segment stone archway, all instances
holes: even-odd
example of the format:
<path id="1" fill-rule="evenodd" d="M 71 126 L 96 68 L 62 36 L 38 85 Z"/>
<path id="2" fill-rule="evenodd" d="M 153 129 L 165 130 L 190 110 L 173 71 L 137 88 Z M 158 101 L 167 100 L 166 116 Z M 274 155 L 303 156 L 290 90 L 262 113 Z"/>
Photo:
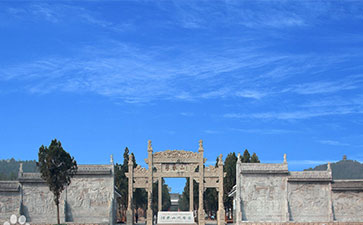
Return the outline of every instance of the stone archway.
<path id="1" fill-rule="evenodd" d="M 216 188 L 218 192 L 218 208 L 217 217 L 218 225 L 225 225 L 225 212 L 223 202 L 223 179 L 225 175 L 223 171 L 223 166 L 222 153 L 219 157 L 218 167 L 211 166 L 207 167 L 203 167 L 206 160 L 204 157 L 204 151 L 202 139 L 199 142 L 199 147 L 198 152 L 194 152 L 181 150 L 169 150 L 153 153 L 151 142 L 149 139 L 148 144 L 148 158 L 144 160 L 148 165 L 148 169 L 140 167 L 133 168 L 133 162 L 132 155 L 130 155 L 128 166 L 129 172 L 125 174 L 128 178 L 128 197 L 127 220 L 127 225 L 133 225 L 133 205 L 132 207 L 133 191 L 137 188 L 143 188 L 147 191 L 148 195 L 147 214 L 146 225 L 152 225 L 152 218 L 153 214 L 151 206 L 152 204 L 152 184 L 158 181 L 158 193 L 161 193 L 162 185 L 161 179 L 164 177 L 189 177 L 190 183 L 190 211 L 193 211 L 193 179 L 199 184 L 199 196 L 198 219 L 198 225 L 205 225 L 205 216 L 203 202 L 203 194 L 206 188 Z M 162 194 L 158 194 L 158 210 L 161 211 L 162 203 Z M 195 168 L 199 168 L 197 172 Z"/>

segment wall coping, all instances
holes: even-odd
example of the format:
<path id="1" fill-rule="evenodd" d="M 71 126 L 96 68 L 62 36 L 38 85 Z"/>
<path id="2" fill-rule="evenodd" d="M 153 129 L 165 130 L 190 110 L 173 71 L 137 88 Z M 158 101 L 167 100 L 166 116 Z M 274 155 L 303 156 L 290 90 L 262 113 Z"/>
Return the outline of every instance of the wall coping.
<path id="1" fill-rule="evenodd" d="M 20 188 L 20 183 L 17 181 L 0 181 L 0 192 L 19 192 Z"/>

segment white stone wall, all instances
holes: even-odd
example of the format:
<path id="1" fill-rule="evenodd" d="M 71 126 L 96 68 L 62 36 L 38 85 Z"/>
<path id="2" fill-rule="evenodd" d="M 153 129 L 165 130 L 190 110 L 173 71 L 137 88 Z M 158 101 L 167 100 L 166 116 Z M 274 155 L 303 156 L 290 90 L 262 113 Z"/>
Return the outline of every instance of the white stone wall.
<path id="1" fill-rule="evenodd" d="M 330 194 L 329 183 L 325 182 L 288 182 L 288 197 L 290 213 L 290 220 L 294 221 L 305 222 L 314 222 L 329 221 L 329 207 L 331 207 L 329 204 L 329 196 Z"/>
<path id="2" fill-rule="evenodd" d="M 60 219 L 61 223 L 67 222 L 97 224 L 112 224 L 114 221 L 113 211 L 115 207 L 114 194 L 114 181 L 113 164 L 108 165 L 79 165 L 77 174 L 73 177 L 70 185 L 61 194 L 59 207 Z M 48 186 L 40 177 L 39 173 L 24 173 L 19 178 L 19 182 L 0 182 L 0 224 L 9 219 L 12 214 L 19 215 L 21 208 L 21 198 L 23 201 L 22 208 L 22 212 L 26 217 L 28 222 L 35 224 L 55 224 L 57 221 L 57 213 L 53 195 Z"/>
<path id="3" fill-rule="evenodd" d="M 72 181 L 71 185 L 67 188 L 66 192 L 67 212 L 67 222 L 86 223 L 105 223 L 109 222 L 110 216 L 110 210 L 113 191 L 113 183 L 111 175 L 107 176 L 101 175 L 96 175 L 88 176 L 83 175 L 81 176 L 76 176 Z"/>
<path id="4" fill-rule="evenodd" d="M 10 216 L 13 214 L 17 215 L 19 214 L 20 200 L 20 196 L 19 192 L 0 192 L 0 224 L 2 224 L 6 221 L 9 221 Z"/>
<path id="5" fill-rule="evenodd" d="M 333 203 L 334 215 L 336 220 L 339 221 L 344 221 L 349 222 L 354 221 L 354 222 L 358 221 L 362 221 L 363 223 L 363 191 L 357 192 L 359 191 L 333 191 L 332 193 Z"/>
<path id="6" fill-rule="evenodd" d="M 43 182 L 41 183 L 23 183 L 23 212 L 29 222 L 36 223 L 57 223 L 57 213 L 55 204 L 53 199 L 53 195 L 50 191 L 48 186 Z M 60 215 L 61 221 L 64 221 L 64 204 L 63 196 L 61 196 L 60 203 Z"/>
<path id="7" fill-rule="evenodd" d="M 241 188 L 242 210 L 242 219 L 246 221 L 285 221 L 286 211 L 287 211 L 286 206 L 287 205 L 286 201 L 287 195 L 286 184 L 287 180 L 286 175 L 282 174 L 243 174 L 241 178 Z"/>

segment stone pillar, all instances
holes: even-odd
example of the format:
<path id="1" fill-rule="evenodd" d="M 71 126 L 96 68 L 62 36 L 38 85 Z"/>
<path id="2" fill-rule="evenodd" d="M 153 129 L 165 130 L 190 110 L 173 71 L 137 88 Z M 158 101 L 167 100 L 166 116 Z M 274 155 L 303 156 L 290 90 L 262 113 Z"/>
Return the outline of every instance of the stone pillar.
<path id="1" fill-rule="evenodd" d="M 162 179 L 160 176 L 158 179 L 158 211 L 162 211 Z"/>
<path id="2" fill-rule="evenodd" d="M 285 187 L 286 194 L 285 197 L 285 205 L 283 213 L 284 217 L 285 215 L 284 221 L 286 222 L 290 221 L 289 203 L 289 199 L 288 195 L 289 195 L 288 185 L 288 181 L 287 177 L 284 177 Z M 287 157 L 285 153 L 284 155 L 284 159 L 283 163 L 287 165 Z"/>
<path id="3" fill-rule="evenodd" d="M 23 186 L 21 182 L 19 182 L 20 186 L 20 198 L 19 213 L 21 215 L 26 215 L 24 214 L 23 199 Z M 23 164 L 21 163 L 20 162 L 18 176 L 18 181 L 20 177 L 21 179 L 23 175 Z"/>
<path id="4" fill-rule="evenodd" d="M 153 220 L 152 201 L 152 195 L 153 177 L 153 151 L 150 139 L 148 142 L 148 186 L 147 190 L 148 192 L 148 202 L 147 209 L 146 213 L 147 213 L 146 225 L 151 225 L 153 224 Z"/>
<path id="5" fill-rule="evenodd" d="M 241 223 L 243 216 L 242 218 L 241 200 L 241 181 L 240 170 L 242 162 L 241 161 L 240 157 L 241 157 L 240 153 L 238 153 L 236 167 L 236 209 L 235 207 L 236 215 L 236 225 L 238 225 Z"/>
<path id="6" fill-rule="evenodd" d="M 333 206 L 332 197 L 332 183 L 333 182 L 329 181 L 329 186 L 328 203 L 328 220 L 329 222 L 333 222 L 334 220 Z M 332 177 L 332 173 L 331 166 L 330 162 L 328 162 L 327 167 L 327 171 L 329 172 L 330 176 L 331 177 Z"/>
<path id="7" fill-rule="evenodd" d="M 223 188 L 224 179 L 223 164 L 222 154 L 220 154 L 218 162 L 218 169 L 219 181 L 219 185 L 218 190 L 219 188 L 218 197 L 218 203 L 217 220 L 217 224 L 220 225 L 225 225 L 225 212 L 223 200 L 224 189 Z"/>
<path id="8" fill-rule="evenodd" d="M 128 203 L 126 215 L 127 223 L 127 225 L 132 225 L 134 224 L 133 217 L 134 216 L 133 212 L 134 212 L 132 203 L 133 199 L 133 165 L 134 167 L 133 160 L 133 155 L 131 154 L 129 155 L 128 170 Z"/>
<path id="9" fill-rule="evenodd" d="M 113 155 L 111 153 L 110 157 L 110 161 L 112 176 L 112 187 L 110 187 L 112 195 L 112 197 L 110 203 L 109 214 L 110 220 L 109 224 L 112 225 L 114 225 L 116 222 L 116 209 L 115 193 L 114 195 L 115 191 L 114 188 L 115 188 L 114 163 Z M 65 209 L 67 209 L 68 207 L 66 208 L 66 201 L 65 203 Z M 66 210 L 64 211 L 66 212 Z M 68 214 L 64 214 L 66 215 Z"/>
<path id="10" fill-rule="evenodd" d="M 193 212 L 194 210 L 194 206 L 193 206 L 194 204 L 193 199 L 194 201 L 193 184 L 193 178 L 192 175 L 189 179 L 189 190 L 190 188 L 189 196 L 190 194 L 189 198 L 190 196 L 189 203 L 189 211 Z"/>
<path id="11" fill-rule="evenodd" d="M 201 139 L 199 142 L 199 150 L 198 148 L 199 156 L 199 199 L 198 218 L 198 224 L 201 225 L 205 225 L 205 215 L 203 203 L 204 184 L 204 155 L 203 142 Z"/>

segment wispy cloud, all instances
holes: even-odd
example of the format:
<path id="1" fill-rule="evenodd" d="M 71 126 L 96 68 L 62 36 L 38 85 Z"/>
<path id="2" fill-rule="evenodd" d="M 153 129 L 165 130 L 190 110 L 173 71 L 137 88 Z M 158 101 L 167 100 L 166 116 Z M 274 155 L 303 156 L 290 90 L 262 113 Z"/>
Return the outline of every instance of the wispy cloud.
<path id="1" fill-rule="evenodd" d="M 350 90 L 355 89 L 361 87 L 360 83 L 363 81 L 363 79 L 359 79 L 351 80 L 343 79 L 345 80 L 330 82 L 332 81 L 328 82 L 321 81 L 312 83 L 308 83 L 296 85 L 297 86 L 284 90 L 285 91 L 289 91 L 294 92 L 300 94 L 309 95 L 314 94 L 329 93 L 333 93 L 341 91 Z"/>
<path id="2" fill-rule="evenodd" d="M 116 24 L 108 21 L 102 18 L 102 16 L 93 11 L 87 9 L 83 7 L 58 2 L 36 2 L 38 1 L 27 4 L 23 4 L 22 7 L 11 7 L 7 8 L 7 13 L 11 16 L 21 20 L 29 21 L 48 22 L 55 24 L 71 25 L 75 23 L 79 23 L 83 24 L 92 25 L 99 27 L 105 28 L 116 31 L 121 31 L 125 24 L 120 23 Z"/>
<path id="3" fill-rule="evenodd" d="M 241 97 L 248 98 L 259 99 L 267 95 L 268 93 L 264 91 L 250 90 L 245 90 L 243 91 L 238 91 L 236 94 L 236 96 Z"/>
<path id="4" fill-rule="evenodd" d="M 363 146 L 362 144 L 356 144 L 343 142 L 335 140 L 319 140 L 318 142 L 325 145 L 338 146 L 343 146 L 341 147 L 345 146 L 347 147 L 349 146 L 351 148 L 362 148 Z"/>
<path id="5" fill-rule="evenodd" d="M 0 65 L 0 80 L 7 82 L 18 82 L 22 89 L 34 93 L 46 93 L 59 91 L 80 93 L 89 92 L 131 103 L 148 102 L 156 99 L 163 100 L 193 101 L 200 99 L 226 99 L 237 98 L 242 102 L 262 102 L 266 100 L 271 105 L 271 98 L 282 98 L 290 94 L 309 95 L 330 94 L 362 88 L 362 78 L 342 79 L 336 82 L 325 79 L 312 81 L 306 74 L 328 73 L 339 63 L 348 61 L 353 57 L 348 53 L 341 55 L 323 55 L 315 53 L 303 54 L 271 51 L 271 42 L 256 40 L 256 34 L 247 33 L 245 35 L 218 40 L 212 44 L 201 47 L 194 44 L 166 43 L 152 46 L 112 40 L 106 38 L 87 46 L 83 45 L 77 46 L 78 54 L 63 56 L 46 55 L 29 62 Z M 200 28 L 210 23 L 220 23 L 209 19 L 217 18 L 224 23 L 246 26 L 281 27 L 305 26 L 307 22 L 298 4 L 293 4 L 294 11 L 289 10 L 285 4 L 270 5 L 273 13 L 267 11 L 262 3 L 249 3 L 252 7 L 243 7 L 243 3 L 229 2 L 212 4 L 188 2 L 163 4 L 161 11 L 169 11 L 172 6 L 176 17 L 189 27 Z M 54 23 L 62 23 L 73 20 L 102 28 L 115 29 L 121 24 L 106 20 L 104 16 L 87 8 L 65 4 L 55 4 L 34 2 L 24 9 L 9 8 L 9 14 L 27 14 Z M 269 112 L 257 111 L 251 114 L 230 113 L 224 115 L 229 118 L 292 119 L 302 119 L 328 115 L 339 115 L 361 113 L 361 108 L 352 105 L 335 109 L 324 108 L 304 110 L 297 108 L 290 110 Z M 225 7 L 220 11 L 219 4 Z M 175 21 L 169 21 L 173 26 Z M 233 43 L 227 46 L 226 42 Z"/>
<path id="6" fill-rule="evenodd" d="M 238 128 L 231 128 L 231 130 L 241 132 L 248 133 L 263 134 L 272 135 L 285 134 L 290 133 L 294 133 L 298 132 L 298 131 L 283 129 L 270 129 L 272 128 L 266 129 L 257 129 L 244 128 L 246 129 Z"/>
<path id="7" fill-rule="evenodd" d="M 349 144 L 340 142 L 339 141 L 331 140 L 322 140 L 318 141 L 319 143 L 328 145 L 339 146 L 350 146 Z"/>
<path id="8" fill-rule="evenodd" d="M 101 95 L 118 98 L 126 102 L 143 102 L 152 100 L 156 98 L 168 99 L 191 100 L 201 98 L 216 98 L 236 96 L 260 99 L 264 94 L 257 91 L 238 91 L 255 79 L 250 76 L 241 77 L 237 76 L 226 77 L 220 76 L 225 73 L 254 68 L 260 68 L 280 60 L 281 56 L 265 57 L 257 57 L 263 53 L 253 48 L 226 49 L 222 56 L 218 50 L 214 49 L 207 53 L 199 51 L 191 52 L 182 52 L 178 58 L 162 61 L 160 59 L 175 49 L 171 48 L 158 48 L 140 49 L 134 46 L 113 41 L 98 46 L 81 48 L 79 55 L 68 57 L 49 57 L 21 64 L 9 65 L 0 69 L 0 80 L 7 81 L 12 80 L 26 84 L 22 86 L 33 93 L 42 93 L 55 91 L 76 92 L 94 92 Z M 220 82 L 224 82 L 230 80 L 223 87 L 219 88 Z"/>
<path id="9" fill-rule="evenodd" d="M 358 114 L 363 114 L 363 108 L 359 107 L 358 108 L 352 107 L 341 107 L 333 110 L 323 109 L 322 109 L 314 111 L 303 111 L 281 112 L 274 112 L 252 113 L 248 114 L 236 113 L 229 113 L 224 115 L 224 117 L 229 118 L 244 118 L 265 119 L 269 119 L 288 120 L 292 120 L 307 119 L 316 117 L 327 116 L 337 115 Z"/>

